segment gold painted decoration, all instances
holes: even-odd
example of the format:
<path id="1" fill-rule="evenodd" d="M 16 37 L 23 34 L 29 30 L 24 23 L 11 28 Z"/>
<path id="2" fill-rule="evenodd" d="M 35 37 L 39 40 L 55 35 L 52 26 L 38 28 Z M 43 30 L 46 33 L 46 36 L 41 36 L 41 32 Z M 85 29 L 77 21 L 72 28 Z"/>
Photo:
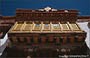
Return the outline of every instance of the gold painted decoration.
<path id="1" fill-rule="evenodd" d="M 41 27 L 41 24 L 35 24 L 34 27 L 34 29 L 32 30 L 36 31 L 40 31 Z"/>
<path id="2" fill-rule="evenodd" d="M 37 21 L 33 22 L 35 21 L 31 22 L 32 21 L 28 22 L 20 23 L 16 22 L 16 23 L 11 29 L 9 32 L 13 33 L 12 32 L 18 33 L 16 32 L 20 33 L 18 32 L 22 33 L 33 32 L 38 32 L 36 31 L 41 32 L 48 32 L 46 31 L 53 32 L 57 32 L 55 31 L 61 32 L 59 31 L 64 32 L 79 32 L 77 31 L 81 32 L 82 32 L 82 31 L 78 25 L 79 24 L 73 23 L 68 23 L 70 22 L 64 23 L 57 22 L 57 23 L 50 21 L 52 22 L 42 22 L 44 21 L 40 22 Z"/>
<path id="3" fill-rule="evenodd" d="M 57 30 L 56 31 L 60 30 L 60 25 L 58 24 L 52 24 L 52 26 L 53 30 Z"/>
<path id="4" fill-rule="evenodd" d="M 43 30 L 46 31 L 50 30 L 50 24 L 43 24 Z"/>

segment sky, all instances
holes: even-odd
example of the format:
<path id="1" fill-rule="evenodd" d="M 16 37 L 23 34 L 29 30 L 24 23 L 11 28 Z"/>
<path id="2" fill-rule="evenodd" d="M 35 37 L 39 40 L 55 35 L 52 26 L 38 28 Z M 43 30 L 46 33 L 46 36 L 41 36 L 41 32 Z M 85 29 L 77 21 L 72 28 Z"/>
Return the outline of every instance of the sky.
<path id="1" fill-rule="evenodd" d="M 83 15 L 90 15 L 90 0 L 0 0 L 0 14 L 4 16 L 14 16 L 15 14 L 16 9 L 19 8 L 31 9 L 35 9 L 44 8 L 48 6 L 56 9 L 75 9 L 79 10 L 80 13 L 78 14 Z"/>

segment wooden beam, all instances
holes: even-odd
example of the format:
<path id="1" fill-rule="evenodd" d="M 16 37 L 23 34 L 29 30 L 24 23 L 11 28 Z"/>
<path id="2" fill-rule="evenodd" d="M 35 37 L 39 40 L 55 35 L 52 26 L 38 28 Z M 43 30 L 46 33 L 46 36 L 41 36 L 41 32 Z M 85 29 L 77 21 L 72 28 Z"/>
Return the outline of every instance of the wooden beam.
<path id="1" fill-rule="evenodd" d="M 78 16 L 78 18 L 77 22 L 90 22 L 90 16 Z"/>

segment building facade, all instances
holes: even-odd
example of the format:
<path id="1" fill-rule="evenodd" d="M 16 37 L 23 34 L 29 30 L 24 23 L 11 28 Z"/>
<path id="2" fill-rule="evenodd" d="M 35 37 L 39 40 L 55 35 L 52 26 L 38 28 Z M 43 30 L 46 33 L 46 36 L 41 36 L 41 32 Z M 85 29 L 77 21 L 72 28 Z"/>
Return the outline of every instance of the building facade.
<path id="1" fill-rule="evenodd" d="M 85 41 L 86 35 L 87 33 L 81 29 L 77 23 L 77 22 L 84 21 L 88 21 L 90 20 L 90 16 L 79 16 L 78 14 L 78 10 L 59 10 L 48 7 L 47 7 L 43 9 L 32 10 L 28 9 L 17 9 L 16 11 L 16 15 L 14 16 L 8 16 L 6 17 L 0 16 L 1 21 L 0 22 L 0 27 L 3 27 L 1 28 L 0 29 L 2 30 L 0 35 L 5 35 L 3 34 L 8 32 L 8 38 L 10 42 L 9 41 L 8 47 L 12 48 L 13 47 L 18 48 L 16 49 L 22 50 L 28 54 L 32 57 L 57 57 L 59 55 L 78 54 L 77 53 L 76 51 L 82 51 L 82 48 L 85 48 Z M 4 27 L 6 30 L 6 31 L 3 29 Z M 48 56 L 47 54 L 48 52 Z"/>

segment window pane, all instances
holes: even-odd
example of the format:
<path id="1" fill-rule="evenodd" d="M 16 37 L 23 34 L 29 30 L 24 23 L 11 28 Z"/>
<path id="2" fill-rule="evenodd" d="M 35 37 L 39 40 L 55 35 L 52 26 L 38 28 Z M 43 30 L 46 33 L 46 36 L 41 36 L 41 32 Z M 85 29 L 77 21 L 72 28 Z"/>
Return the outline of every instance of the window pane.
<path id="1" fill-rule="evenodd" d="M 41 28 L 41 24 L 35 24 L 34 29 L 35 30 L 40 30 Z"/>
<path id="2" fill-rule="evenodd" d="M 50 30 L 50 24 L 44 24 L 44 26 L 43 30 Z"/>
<path id="3" fill-rule="evenodd" d="M 59 24 L 52 24 L 53 30 L 60 30 L 60 28 Z"/>

